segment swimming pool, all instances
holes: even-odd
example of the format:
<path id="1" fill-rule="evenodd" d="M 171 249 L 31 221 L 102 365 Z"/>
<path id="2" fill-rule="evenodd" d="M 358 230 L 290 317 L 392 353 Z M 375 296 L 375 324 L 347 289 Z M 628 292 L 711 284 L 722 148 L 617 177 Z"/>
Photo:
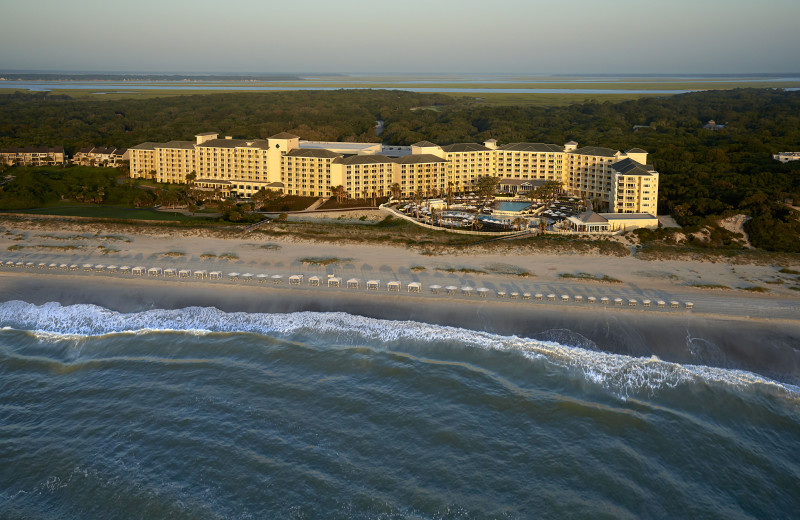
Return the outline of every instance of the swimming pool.
<path id="1" fill-rule="evenodd" d="M 526 210 L 531 206 L 529 202 L 505 202 L 500 202 L 497 208 L 498 211 L 509 212 L 518 212 Z"/>

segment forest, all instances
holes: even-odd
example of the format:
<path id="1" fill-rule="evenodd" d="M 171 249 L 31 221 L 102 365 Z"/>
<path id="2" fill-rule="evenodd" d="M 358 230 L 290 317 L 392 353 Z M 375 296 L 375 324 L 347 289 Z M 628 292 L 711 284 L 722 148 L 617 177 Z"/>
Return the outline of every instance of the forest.
<path id="1" fill-rule="evenodd" d="M 177 96 L 165 98 L 109 100 L 71 97 L 45 93 L 20 93 L 0 95 L 0 146 L 63 145 L 69 154 L 86 145 L 127 147 L 146 141 L 192 139 L 194 134 L 209 130 L 236 137 L 266 137 L 285 130 L 308 140 L 368 141 L 404 145 L 425 139 L 442 145 L 457 142 L 478 142 L 495 137 L 501 144 L 511 142 L 579 143 L 625 150 L 636 146 L 649 151 L 649 159 L 660 174 L 659 213 L 670 213 L 690 232 L 706 225 L 711 231 L 711 247 L 731 246 L 715 222 L 721 217 L 741 213 L 752 217 L 745 227 L 754 246 L 771 251 L 800 252 L 800 224 L 797 213 L 789 205 L 800 206 L 800 163 L 781 164 L 770 157 L 778 151 L 800 151 L 800 92 L 775 89 L 738 89 L 701 92 L 615 103 L 593 101 L 561 107 L 489 106 L 474 98 L 384 90 L 305 91 Z M 702 127 L 711 118 L 725 127 L 715 132 Z M 376 120 L 385 121 L 382 135 L 375 135 Z"/>

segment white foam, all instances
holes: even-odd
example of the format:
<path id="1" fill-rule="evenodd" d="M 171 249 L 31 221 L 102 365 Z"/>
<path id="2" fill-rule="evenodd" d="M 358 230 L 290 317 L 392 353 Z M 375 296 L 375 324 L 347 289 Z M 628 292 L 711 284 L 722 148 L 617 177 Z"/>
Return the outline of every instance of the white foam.
<path id="1" fill-rule="evenodd" d="M 241 332 L 287 337 L 303 333 L 332 335 L 341 343 L 352 343 L 364 340 L 375 342 L 419 341 L 426 342 L 455 342 L 468 347 L 505 351 L 518 351 L 528 358 L 582 373 L 586 380 L 627 396 L 629 392 L 650 391 L 703 381 L 742 387 L 766 386 L 786 394 L 800 394 L 800 388 L 766 378 L 750 372 L 696 365 L 684 365 L 660 360 L 656 356 L 637 358 L 625 355 L 602 352 L 557 343 L 408 321 L 381 320 L 337 312 L 326 313 L 302 312 L 283 314 L 227 313 L 212 307 L 192 307 L 174 310 L 157 309 L 133 313 L 120 313 L 93 305 L 77 305 L 63 306 L 55 301 L 38 306 L 20 301 L 0 302 L 0 326 L 32 332 L 44 341 L 92 337 L 114 334 L 140 334 L 163 331 L 203 335 L 219 332 Z"/>

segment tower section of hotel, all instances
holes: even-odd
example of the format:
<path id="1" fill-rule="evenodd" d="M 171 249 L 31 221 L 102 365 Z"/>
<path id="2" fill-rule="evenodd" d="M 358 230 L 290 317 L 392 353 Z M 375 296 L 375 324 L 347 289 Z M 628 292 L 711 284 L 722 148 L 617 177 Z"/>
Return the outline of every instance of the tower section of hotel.
<path id="1" fill-rule="evenodd" d="M 233 193 L 242 197 L 249 197 L 270 183 L 268 172 L 268 141 L 263 139 L 233 139 L 230 135 L 221 140 L 215 132 L 197 134 L 195 146 L 197 161 L 194 184 L 201 188 L 219 190 L 220 194 Z"/>
<path id="2" fill-rule="evenodd" d="M 447 170 L 448 184 L 452 183 L 451 188 L 458 193 L 471 190 L 480 177 L 494 175 L 495 168 L 496 140 L 490 139 L 483 144 L 471 143 L 457 143 L 441 147 L 442 157 L 448 161 Z"/>
<path id="3" fill-rule="evenodd" d="M 411 154 L 400 157 L 394 160 L 398 166 L 395 171 L 399 181 L 401 196 L 407 197 L 413 194 L 421 194 L 425 196 L 435 196 L 445 192 L 447 188 L 449 163 L 444 157 L 444 152 L 440 146 L 426 141 L 422 141 L 411 145 Z"/>
<path id="4" fill-rule="evenodd" d="M 592 202 L 595 210 L 624 213 L 647 213 L 655 215 L 657 208 L 658 174 L 652 167 L 646 165 L 647 152 L 637 148 L 631 149 L 626 152 L 600 147 L 587 147 L 577 148 L 575 141 L 565 144 L 566 166 L 563 178 L 564 190 Z"/>
<path id="5" fill-rule="evenodd" d="M 503 178 L 544 181 L 549 180 L 562 181 L 565 159 L 565 147 L 573 146 L 572 142 L 564 146 L 540 143 L 511 143 L 497 147 L 495 152 L 496 162 L 496 176 Z"/>
<path id="6" fill-rule="evenodd" d="M 349 196 L 353 197 L 390 196 L 392 192 L 392 186 L 395 181 L 395 171 L 398 166 L 395 160 L 381 154 L 369 155 L 353 155 L 340 157 L 332 161 L 333 187 L 341 185 Z"/>

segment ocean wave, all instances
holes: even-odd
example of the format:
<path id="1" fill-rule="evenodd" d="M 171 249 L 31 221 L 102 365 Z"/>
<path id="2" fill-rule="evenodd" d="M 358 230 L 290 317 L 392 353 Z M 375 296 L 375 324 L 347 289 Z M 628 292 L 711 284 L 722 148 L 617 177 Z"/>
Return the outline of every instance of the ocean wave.
<path id="1" fill-rule="evenodd" d="M 760 387 L 796 397 L 800 394 L 800 388 L 745 371 L 697 365 L 685 365 L 661 360 L 656 357 L 640 358 L 559 343 L 409 321 L 394 321 L 370 318 L 339 312 L 301 312 L 282 314 L 227 312 L 211 307 L 191 307 L 172 310 L 156 309 L 132 313 L 121 313 L 90 304 L 63 306 L 56 302 L 36 305 L 20 301 L 0 302 L 0 327 L 31 332 L 43 341 L 51 341 L 102 336 L 116 334 L 139 334 L 157 332 L 176 332 L 202 335 L 217 333 L 253 333 L 289 339 L 301 335 L 313 336 L 322 334 L 334 338 L 340 343 L 374 342 L 387 343 L 415 341 L 457 343 L 463 346 L 489 350 L 521 352 L 527 358 L 581 373 L 586 380 L 618 392 L 622 397 L 642 391 L 648 392 L 701 382 L 741 387 Z"/>

